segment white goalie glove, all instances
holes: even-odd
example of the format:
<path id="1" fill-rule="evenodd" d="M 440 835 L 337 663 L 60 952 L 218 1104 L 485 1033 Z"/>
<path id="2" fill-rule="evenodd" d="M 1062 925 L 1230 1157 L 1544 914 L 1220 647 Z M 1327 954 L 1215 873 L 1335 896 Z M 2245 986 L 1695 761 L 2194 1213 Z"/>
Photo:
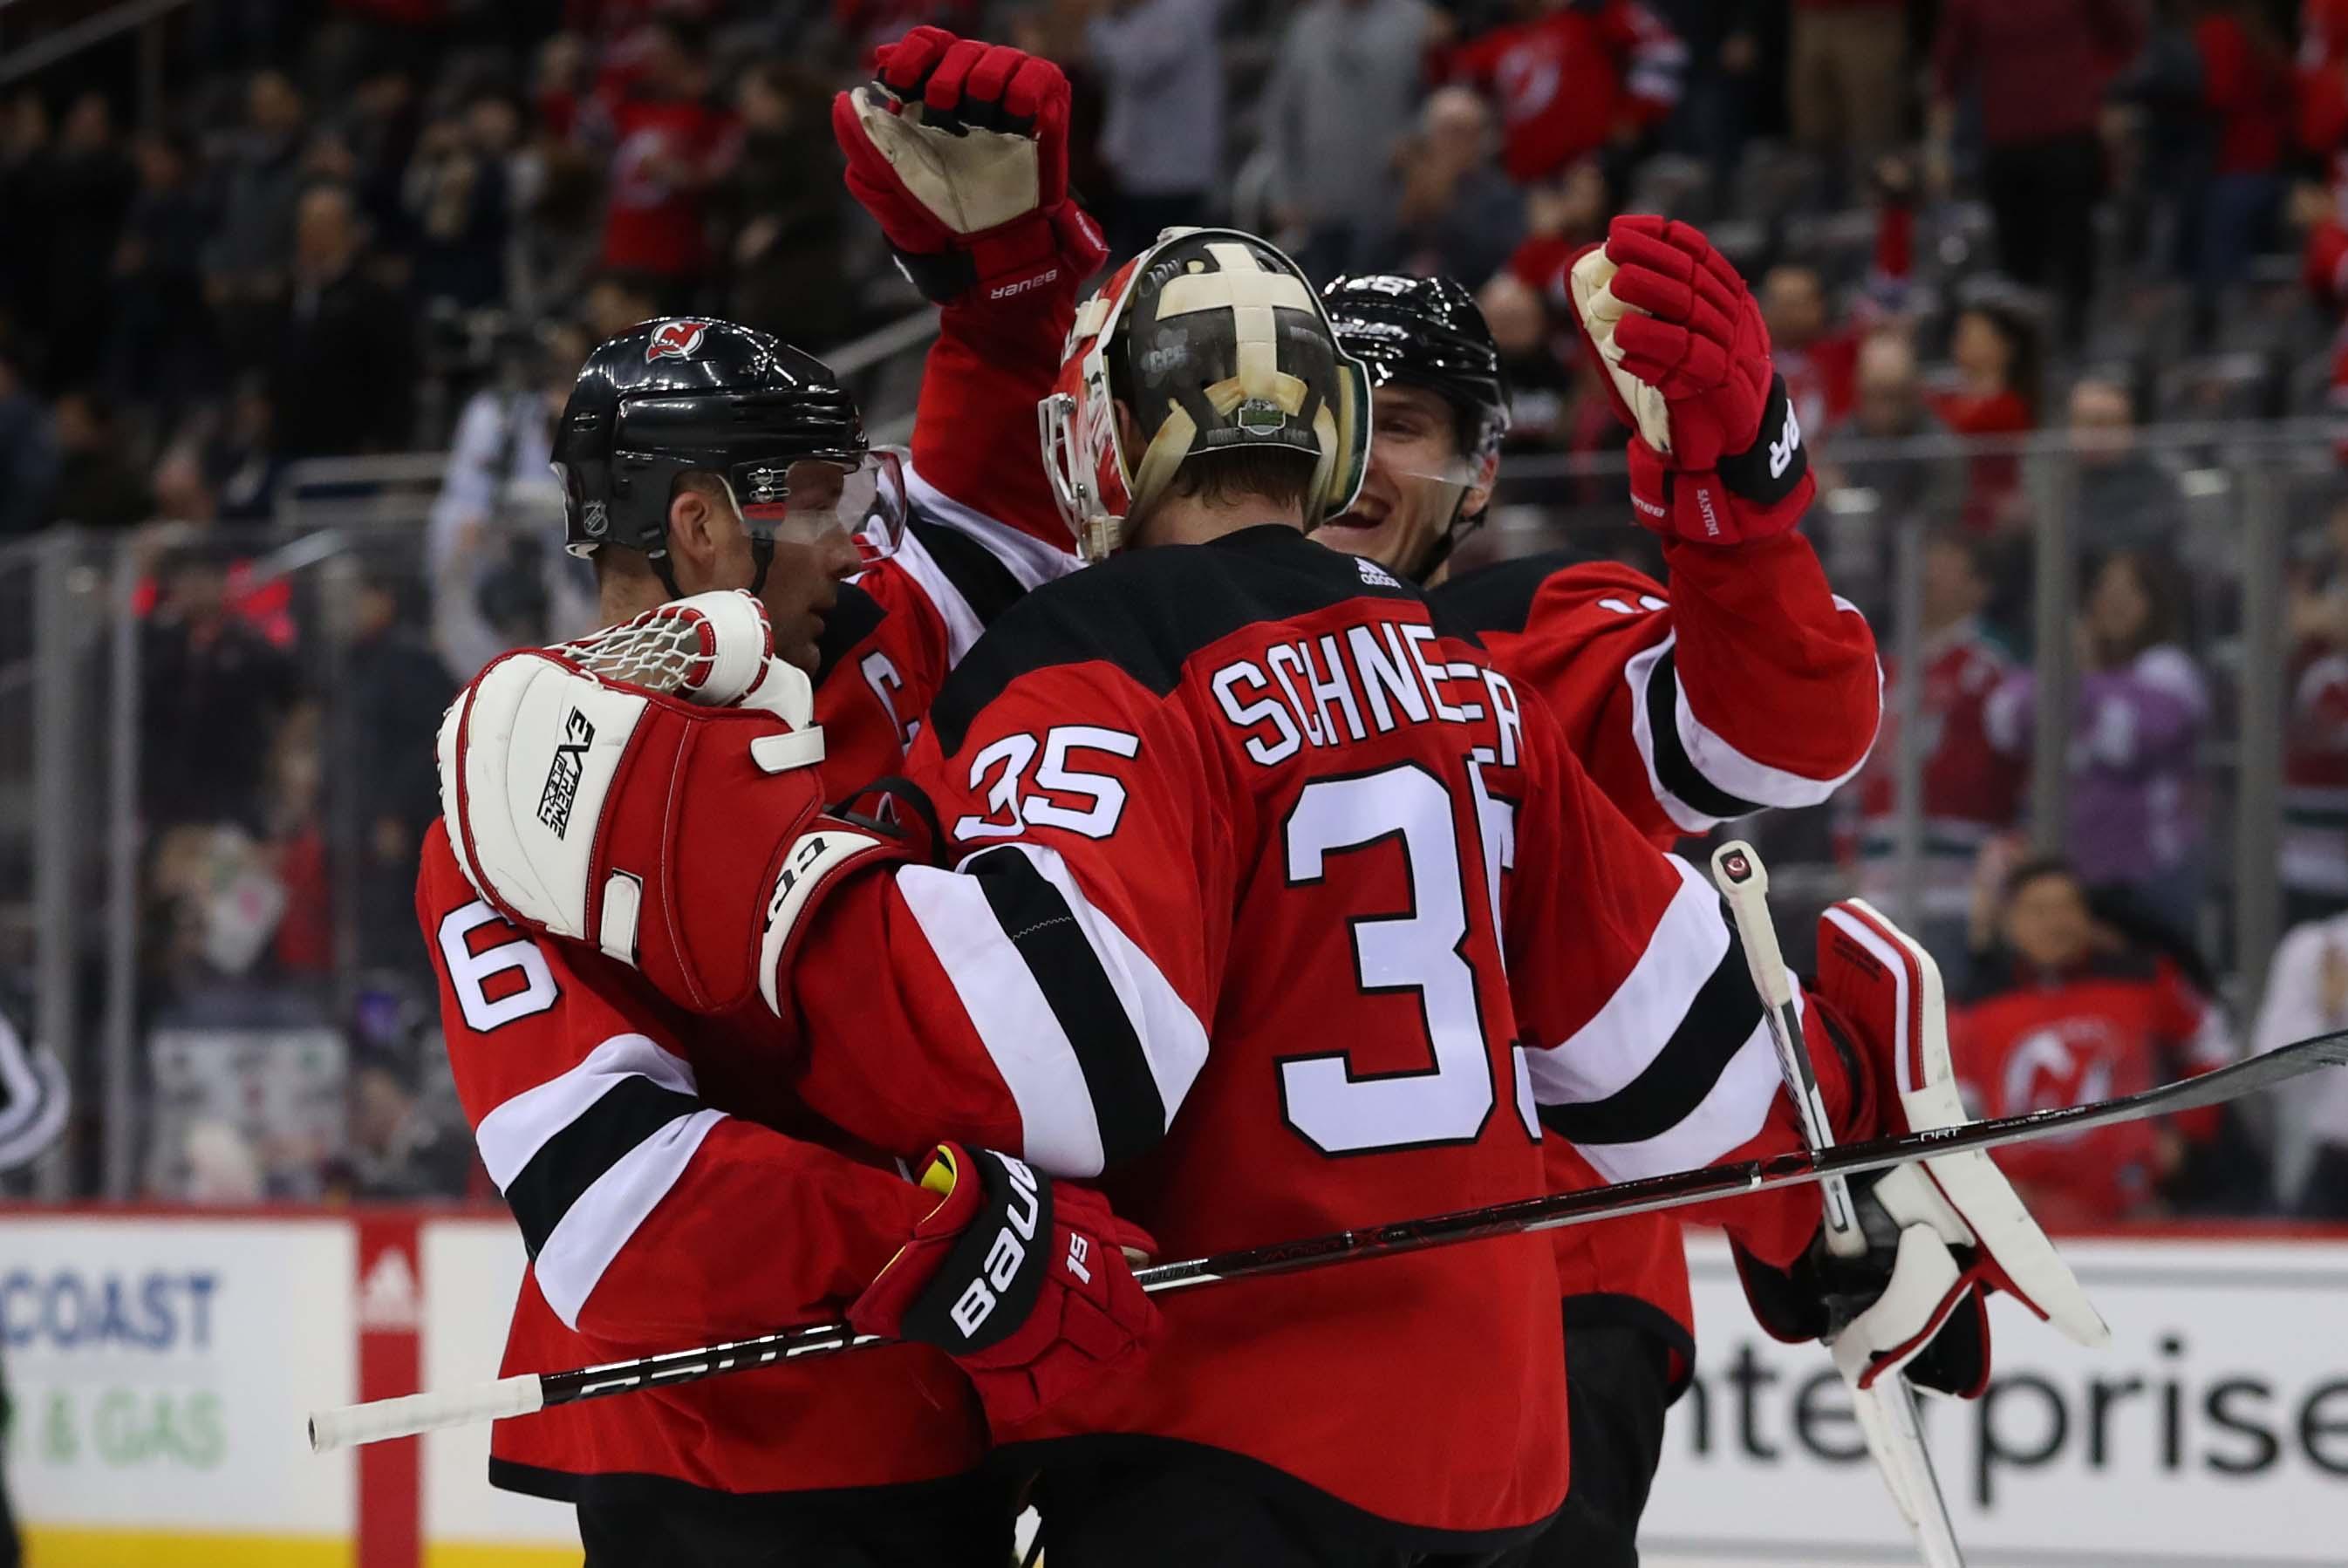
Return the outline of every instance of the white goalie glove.
<path id="1" fill-rule="evenodd" d="M 770 985 L 782 948 L 819 877 L 870 855 L 894 852 L 889 840 L 845 828 L 820 827 L 822 733 L 809 723 L 813 699 L 806 674 L 775 655 L 765 609 L 752 594 L 723 591 L 680 600 L 574 643 L 507 653 L 464 688 L 444 718 L 438 744 L 443 812 L 460 867 L 487 901 L 519 926 L 585 944 L 638 969 L 671 1001 L 699 1013 L 728 1012 Z"/>

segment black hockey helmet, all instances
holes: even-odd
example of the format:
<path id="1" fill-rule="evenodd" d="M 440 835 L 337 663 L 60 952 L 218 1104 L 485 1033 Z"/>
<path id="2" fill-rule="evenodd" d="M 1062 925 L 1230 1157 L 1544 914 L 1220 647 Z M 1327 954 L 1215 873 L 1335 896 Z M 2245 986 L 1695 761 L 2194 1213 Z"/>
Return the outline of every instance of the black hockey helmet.
<path id="1" fill-rule="evenodd" d="M 1475 299 L 1464 286 L 1448 277 L 1417 278 L 1393 274 L 1342 275 L 1328 285 L 1323 294 L 1341 345 L 1366 366 L 1373 386 L 1395 383 L 1422 386 L 1443 396 L 1458 414 L 1461 454 L 1474 457 L 1497 449 L 1509 425 L 1509 396 L 1498 346 Z"/>
<path id="2" fill-rule="evenodd" d="M 1148 509 L 1185 460 L 1203 453 L 1265 446 L 1287 448 L 1315 459 L 1315 471 L 1304 521 L 1313 528 L 1352 503 L 1365 466 L 1369 429 L 1366 373 L 1339 346 L 1322 302 L 1292 260 L 1261 238 L 1229 229 L 1169 229 L 1080 306 L 1066 344 L 1057 390 L 1039 405 L 1045 460 L 1060 507 L 1087 560 L 1117 549 L 1127 516 Z M 1126 452 L 1114 409 L 1120 402 L 1130 410 L 1145 446 Z"/>
<path id="3" fill-rule="evenodd" d="M 567 402 L 553 443 L 552 466 L 565 490 L 566 550 L 583 559 L 610 545 L 644 552 L 668 582 L 667 520 L 675 478 L 687 471 L 711 471 L 725 479 L 749 528 L 762 583 L 779 528 L 847 528 L 873 553 L 886 553 L 903 515 L 901 475 L 892 455 L 870 450 L 855 402 L 822 362 L 764 333 L 710 318 L 672 317 L 647 321 L 604 343 L 588 356 Z"/>

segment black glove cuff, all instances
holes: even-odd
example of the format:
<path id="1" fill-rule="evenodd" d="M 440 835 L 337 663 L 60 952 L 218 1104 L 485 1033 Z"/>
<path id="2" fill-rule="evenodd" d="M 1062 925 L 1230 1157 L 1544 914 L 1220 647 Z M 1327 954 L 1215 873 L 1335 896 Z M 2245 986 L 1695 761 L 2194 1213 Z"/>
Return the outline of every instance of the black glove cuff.
<path id="1" fill-rule="evenodd" d="M 1050 1180 L 1029 1165 L 992 1151 L 970 1150 L 971 1166 L 958 1173 L 957 1181 L 979 1181 L 983 1190 L 979 1210 L 956 1240 L 935 1276 L 905 1312 L 901 1327 L 903 1336 L 959 1356 L 985 1349 L 1014 1334 L 1033 1312 L 1044 1281 L 1053 1233 Z"/>
<path id="2" fill-rule="evenodd" d="M 925 254 L 909 252 L 892 248 L 892 254 L 901 271 L 925 298 L 939 305 L 952 303 L 967 292 L 978 281 L 975 262 L 970 251 L 958 249 Z"/>
<path id="3" fill-rule="evenodd" d="M 1781 374 L 1773 373 L 1756 442 L 1746 452 L 1721 457 L 1716 469 L 1724 485 L 1737 497 L 1762 507 L 1776 507 L 1791 496 L 1807 472 L 1807 457 L 1799 424 Z"/>

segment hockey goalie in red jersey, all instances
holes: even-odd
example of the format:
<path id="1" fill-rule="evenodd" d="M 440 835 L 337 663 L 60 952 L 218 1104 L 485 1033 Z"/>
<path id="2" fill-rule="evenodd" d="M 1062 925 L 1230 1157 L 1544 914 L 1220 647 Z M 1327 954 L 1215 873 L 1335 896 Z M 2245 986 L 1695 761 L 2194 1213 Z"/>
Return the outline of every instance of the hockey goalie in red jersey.
<path id="1" fill-rule="evenodd" d="M 704 317 L 650 323 L 598 350 L 564 418 L 560 459 L 572 552 L 594 559 L 605 620 L 620 623 L 681 593 L 701 596 L 659 615 L 658 658 L 602 667 L 752 702 L 806 725 L 807 669 L 829 743 L 825 791 L 843 797 L 899 765 L 913 713 L 1002 602 L 1076 564 L 1034 452 L 1032 405 L 1052 383 L 1077 287 L 1103 253 L 1065 190 L 1066 80 L 1048 63 L 924 28 L 880 54 L 880 80 L 842 98 L 836 118 L 857 192 L 942 309 L 941 335 L 927 362 L 911 466 L 867 451 L 854 406 L 820 364 L 767 336 Z M 423 853 L 417 911 L 441 977 L 444 1033 L 484 1159 L 518 1217 L 533 1260 L 509 1339 L 510 1369 L 577 1364 L 838 1314 L 911 1238 L 932 1246 L 966 1220 L 804 1110 L 759 1036 L 668 1007 L 628 966 L 588 947 L 534 940 L 480 901 L 438 827 Z M 976 1470 L 986 1448 L 982 1399 L 1014 1396 L 1031 1374 L 1014 1363 L 983 1397 L 936 1351 L 907 1348 L 832 1372 L 778 1367 L 736 1381 L 499 1423 L 492 1444 L 497 1484 L 577 1502 L 590 1564 L 767 1563 L 779 1543 L 808 1565 L 908 1560 L 997 1568 L 1009 1550 L 1009 1495 Z M 533 807 L 558 820 L 578 806 L 575 769 L 551 770 Z M 629 640 L 604 637 L 572 653 L 594 662 Z"/>
<path id="2" fill-rule="evenodd" d="M 467 689 L 444 733 L 443 790 L 471 877 L 498 909 L 529 928 L 622 955 L 673 1004 L 730 1016 L 767 1009 L 803 1103 L 863 1143 L 910 1158 L 947 1140 L 927 1179 L 955 1196 L 973 1180 L 1032 1237 L 1071 1178 L 1099 1178 L 1116 1208 L 1180 1255 L 1540 1192 L 1542 1122 L 1561 1123 L 1629 1175 L 1797 1144 L 1745 960 L 1709 890 L 1609 808 L 1572 762 L 1556 725 L 1411 587 L 1303 536 L 1352 497 L 1365 454 L 1367 381 L 1287 258 L 1249 235 L 1171 233 L 1082 308 L 1046 432 L 1061 505 L 1093 569 L 1034 592 L 999 618 L 948 682 L 909 766 L 933 809 L 934 845 L 825 816 L 798 736 L 767 713 L 705 711 L 628 690 L 558 652 L 509 655 Z M 994 1400 L 994 1433 L 1043 1461 L 1049 1548 L 1060 1563 L 1349 1561 L 1515 1546 L 1547 1522 L 1566 1483 L 1555 1266 L 1545 1241 L 1525 1237 L 1172 1296 L 1156 1349 L 1128 1361 L 1151 1326 L 1117 1309 L 1121 1225 L 1085 1204 L 1085 1227 L 1045 1246 L 913 1246 L 851 1308 L 863 1329 L 936 1344 L 969 1368 L 1004 1344 L 1033 1343 L 1043 1302 L 1066 1349 L 1025 1413 Z M 1993 1245 L 1955 1218 L 1837 1282 L 1906 1327 L 1900 1354 L 1980 1330 L 1972 1262 L 1914 1282 L 1924 1258 L 1990 1257 Z M 1722 1214 L 1756 1262 L 1803 1288 L 1817 1200 L 1789 1190 Z M 1820 1066 L 1838 1126 L 1871 1131 L 1892 1071 L 1862 1028 Z M 577 715 L 595 730 L 561 827 L 528 808 Z M 1107 1311 L 1079 1323 L 1063 1299 L 1107 1285 Z"/>
<path id="3" fill-rule="evenodd" d="M 1482 520 L 1497 482 L 1509 409 L 1497 346 L 1467 290 L 1448 280 L 1374 275 L 1337 279 L 1325 292 L 1341 342 L 1371 369 L 1377 436 L 1363 496 L 1319 537 L 1430 587 L 1437 604 L 1478 635 L 1494 661 L 1557 717 L 1571 748 L 1611 802 L 1659 846 L 1765 807 L 1822 802 L 1867 756 L 1881 706 L 1874 642 L 1862 617 L 1831 594 L 1811 546 L 1793 529 L 1812 490 L 1797 436 L 1780 437 L 1785 461 L 1761 510 L 1741 514 L 1734 540 L 1670 526 L 1684 511 L 1663 501 L 1682 482 L 1651 446 L 1642 462 L 1633 515 L 1663 535 L 1669 588 L 1628 566 L 1552 551 L 1451 576 L 1453 548 Z M 1678 1222 L 1653 1214 L 1557 1232 L 1577 1454 L 1571 1495 L 1555 1527 L 1521 1561 L 1575 1564 L 1635 1562 L 1635 1531 L 1661 1453 L 1665 1409 L 1693 1370 L 1694 1321 Z M 1626 219 L 1606 251 L 1684 281 L 1712 253 L 1694 231 Z M 1756 317 L 1746 343 L 1743 392 L 1752 422 L 1717 467 L 1741 473 L 1735 456 L 1760 438 L 1767 403 L 1784 404 Z M 1580 1153 L 1560 1139 L 1549 1157 L 1561 1186 L 1597 1180 Z M 1657 324 L 1685 321 L 1694 312 L 1653 290 L 1644 297 Z M 1716 319 L 1733 333 L 1740 314 L 1720 311 Z"/>

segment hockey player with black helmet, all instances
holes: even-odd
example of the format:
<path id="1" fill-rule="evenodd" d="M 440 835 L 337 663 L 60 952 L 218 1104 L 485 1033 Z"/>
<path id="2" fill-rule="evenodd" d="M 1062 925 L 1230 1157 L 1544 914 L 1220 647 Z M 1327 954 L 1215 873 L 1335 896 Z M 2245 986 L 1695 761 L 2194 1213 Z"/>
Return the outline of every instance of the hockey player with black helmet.
<path id="1" fill-rule="evenodd" d="M 1762 807 L 1815 804 L 1854 771 L 1871 746 L 1880 705 L 1872 638 L 1861 616 L 1831 594 L 1812 547 L 1792 528 L 1810 493 L 1797 439 L 1754 526 L 1725 539 L 1673 526 L 1679 511 L 1643 494 L 1635 515 L 1663 536 L 1670 586 L 1622 564 L 1552 550 L 1451 577 L 1451 549 L 1491 502 L 1508 415 L 1497 346 L 1468 292 L 1450 280 L 1365 276 L 1338 278 L 1325 292 L 1342 342 L 1372 367 L 1376 438 L 1363 500 L 1322 538 L 1429 585 L 1438 604 L 1478 631 L 1499 665 L 1550 706 L 1593 779 L 1661 846 Z M 1509 1563 L 1595 1568 L 1636 1563 L 1636 1530 L 1661 1454 L 1664 1413 L 1693 1371 L 1694 1322 L 1679 1223 L 1656 1214 L 1558 1233 L 1573 1456 L 1571 1490 L 1555 1525 Z M 1633 219 L 1583 272 L 1587 279 L 1636 268 L 1624 285 L 1635 296 L 1644 275 L 1715 280 L 1733 308 L 1732 272 L 1694 230 Z M 1566 1140 L 1554 1141 L 1549 1154 L 1560 1185 L 1588 1185 L 1599 1179 Z M 1783 391 L 1767 366 L 1766 333 L 1747 349 L 1759 354 L 1755 413 Z M 1649 445 L 1641 464 L 1654 491 L 1666 456 Z M 1738 451 L 1771 438 L 1756 425 L 1735 437 Z M 1587 313 L 1600 285 L 1593 281 L 1576 298 Z"/>
<path id="2" fill-rule="evenodd" d="M 943 843 L 934 863 L 861 824 L 825 816 L 798 784 L 728 785 L 794 747 L 782 720 L 668 707 L 580 760 L 578 842 L 502 804 L 529 798 L 565 712 L 628 714 L 629 697 L 534 653 L 493 665 L 460 699 L 443 781 L 484 898 L 523 928 L 620 951 L 669 1003 L 695 1012 L 763 1008 L 798 1059 L 794 1089 L 810 1110 L 880 1150 L 929 1161 L 942 1208 L 850 1308 L 860 1330 L 940 1346 L 980 1377 L 994 1437 L 1039 1464 L 1049 1553 L 1060 1566 L 1389 1562 L 1519 1548 L 1541 1532 L 1565 1490 L 1564 1399 L 1553 1255 L 1529 1237 L 1169 1297 L 1159 1323 L 1114 1248 L 1146 1239 L 1067 1181 L 1093 1180 L 1169 1254 L 1192 1255 L 1540 1191 L 1542 1122 L 1622 1179 L 1800 1147 L 1745 958 L 1708 888 L 1600 801 L 1551 718 L 1412 586 L 1304 535 L 1349 503 L 1365 450 L 1365 381 L 1292 262 L 1252 235 L 1171 231 L 1082 307 L 1043 427 L 1060 504 L 1091 569 L 1033 591 L 999 617 L 949 680 L 908 763 Z M 1792 1267 L 1818 1229 L 1816 1194 L 1788 1188 L 1720 1213 L 1756 1268 Z M 1838 1134 L 1864 1135 L 1888 1110 L 1890 1064 L 1857 1050 L 1819 1062 L 1823 1099 Z M 1981 1318 L 1935 1315 L 1928 1271 L 1875 1326 L 1910 1355 L 1952 1321 L 1978 1362 Z M 960 1245 L 990 1215 L 1037 1235 L 1048 1191 L 1053 1245 Z M 2034 1255 L 2013 1275 L 2042 1302 L 2070 1282 Z M 694 803 L 715 791 L 728 809 L 720 829 Z"/>
<path id="3" fill-rule="evenodd" d="M 597 565 L 602 623 L 613 626 L 664 600 L 736 588 L 764 599 L 780 654 L 813 675 L 836 581 L 892 551 L 905 517 L 905 479 L 896 454 L 870 449 L 854 401 L 820 361 L 765 333 L 712 317 L 669 317 L 646 322 L 597 347 L 583 364 L 557 426 L 551 461 L 564 491 L 567 550 Z"/>
<path id="4" fill-rule="evenodd" d="M 880 52 L 878 78 L 835 115 L 857 195 L 943 306 L 908 456 L 870 450 L 853 402 L 823 364 L 763 333 L 700 316 L 648 322 L 598 348 L 581 376 L 556 441 L 571 550 L 595 561 L 603 620 L 655 624 L 670 683 L 790 725 L 785 776 L 812 800 L 847 796 L 897 764 L 931 692 L 1004 601 L 1076 564 L 1033 456 L 1033 405 L 1057 369 L 1056 348 L 1098 241 L 1065 190 L 1066 79 L 1046 62 L 923 28 Z M 771 1043 L 720 1017 L 690 1017 L 648 985 L 617 894 L 586 944 L 539 938 L 503 919 L 472 886 L 492 852 L 462 824 L 490 797 L 452 776 L 447 820 L 427 836 L 417 905 L 440 977 L 444 1032 L 482 1155 L 520 1223 L 532 1256 L 508 1342 L 510 1369 L 543 1368 L 839 1313 L 918 1235 L 932 1245 L 972 1216 L 940 1215 L 938 1196 L 810 1115 Z M 899 1562 L 996 1568 L 1009 1553 L 1011 1498 L 989 1471 L 981 1378 L 992 1389 L 1048 1387 L 1064 1346 L 1056 1317 L 1012 1350 L 962 1368 L 938 1349 L 909 1345 L 840 1368 L 775 1368 L 738 1380 L 499 1422 L 491 1440 L 496 1484 L 576 1502 L 590 1568 L 658 1562 L 716 1568 L 778 1558 L 818 1567 Z M 554 753 L 518 811 L 556 836 L 596 810 L 579 786 L 623 729 L 584 703 L 558 718 Z M 739 778 L 695 824 L 726 836 L 748 780 Z M 590 662 L 629 642 L 623 628 L 550 654 Z M 444 761 L 480 739 L 479 728 L 454 721 L 443 731 Z M 1056 1208 L 1056 1235 L 1084 1222 L 1085 1195 L 1069 1191 Z M 635 655 L 603 675 L 648 677 Z M 932 203 L 958 220 L 922 225 Z"/>

